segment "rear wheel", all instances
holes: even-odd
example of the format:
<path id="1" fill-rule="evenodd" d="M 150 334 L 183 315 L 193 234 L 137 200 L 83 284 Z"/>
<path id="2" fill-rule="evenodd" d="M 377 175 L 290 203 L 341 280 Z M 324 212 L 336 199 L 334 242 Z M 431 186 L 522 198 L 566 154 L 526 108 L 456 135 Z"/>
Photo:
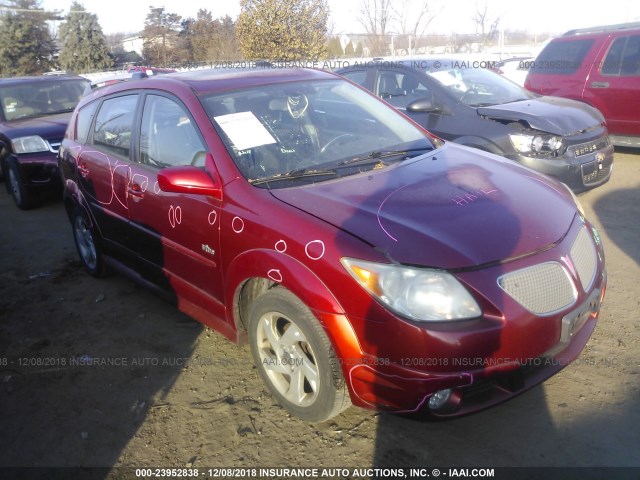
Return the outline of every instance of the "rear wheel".
<path id="1" fill-rule="evenodd" d="M 249 341 L 253 357 L 261 377 L 281 405 L 294 415 L 304 420 L 315 422 L 325 421 L 340 413 L 351 404 L 340 366 L 329 339 L 317 320 L 305 304 L 288 290 L 280 287 L 276 287 L 257 298 L 251 309 L 249 317 Z"/>
<path id="2" fill-rule="evenodd" d="M 106 273 L 106 267 L 103 254 L 99 247 L 93 226 L 85 218 L 80 209 L 75 209 L 72 215 L 72 226 L 74 238 L 79 255 L 83 265 L 86 271 L 93 276 L 98 277 L 103 277 Z"/>

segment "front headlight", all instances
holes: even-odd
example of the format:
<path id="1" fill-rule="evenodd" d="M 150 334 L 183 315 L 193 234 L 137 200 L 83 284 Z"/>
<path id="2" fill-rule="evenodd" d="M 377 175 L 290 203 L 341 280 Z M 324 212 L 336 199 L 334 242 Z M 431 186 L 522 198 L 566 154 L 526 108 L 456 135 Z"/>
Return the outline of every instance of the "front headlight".
<path id="1" fill-rule="evenodd" d="M 16 138 L 12 140 L 12 144 L 13 150 L 16 154 L 33 153 L 38 152 L 49 151 L 49 147 L 47 143 L 39 136 L 33 135 L 35 136 L 28 136 Z"/>
<path id="2" fill-rule="evenodd" d="M 560 151 L 563 145 L 562 139 L 560 137 L 549 135 L 537 135 L 525 133 L 512 133 L 508 135 L 513 146 L 519 153 L 554 154 Z"/>
<path id="3" fill-rule="evenodd" d="M 358 283 L 395 313 L 419 321 L 431 321 L 462 320 L 475 318 L 481 315 L 480 307 L 463 285 L 452 275 L 443 271 L 383 264 L 348 258 L 342 258 L 342 264 Z"/>

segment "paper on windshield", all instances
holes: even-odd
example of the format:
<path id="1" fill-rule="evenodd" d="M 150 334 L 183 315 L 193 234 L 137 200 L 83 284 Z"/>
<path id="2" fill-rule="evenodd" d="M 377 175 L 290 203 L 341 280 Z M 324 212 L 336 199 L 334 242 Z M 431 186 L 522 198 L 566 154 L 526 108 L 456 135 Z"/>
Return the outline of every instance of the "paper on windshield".
<path id="1" fill-rule="evenodd" d="M 255 116 L 252 112 L 248 111 L 213 117 L 238 150 L 244 150 L 264 145 L 277 143 L 274 138 Z"/>

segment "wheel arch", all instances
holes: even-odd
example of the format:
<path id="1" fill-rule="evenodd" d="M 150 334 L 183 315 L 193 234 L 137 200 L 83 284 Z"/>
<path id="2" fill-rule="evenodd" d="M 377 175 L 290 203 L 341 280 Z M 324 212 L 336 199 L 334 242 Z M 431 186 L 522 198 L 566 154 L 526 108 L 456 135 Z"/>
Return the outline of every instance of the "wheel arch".
<path id="1" fill-rule="evenodd" d="M 230 319 L 238 330 L 244 330 L 246 314 L 252 299 L 258 296 L 276 285 L 280 285 L 293 293 L 311 309 L 340 314 L 344 312 L 342 307 L 329 289 L 312 270 L 295 258 L 270 249 L 253 249 L 245 252 L 233 259 L 227 269 L 225 282 L 229 287 L 225 295 L 227 305 L 234 305 L 230 312 L 234 316 Z"/>
<path id="2" fill-rule="evenodd" d="M 330 339 L 337 356 L 341 358 L 355 358 L 363 354 L 360 344 L 342 306 L 330 290 L 310 268 L 295 258 L 270 249 L 256 249 L 245 252 L 234 259 L 228 267 L 225 282 L 229 287 L 225 293 L 225 304 L 232 306 L 227 311 L 229 316 L 228 321 L 236 328 L 238 344 L 246 343 L 247 319 L 252 302 L 263 293 L 274 287 L 279 286 L 288 290 L 302 301 L 314 314 Z M 276 270 L 280 276 L 275 275 Z"/>

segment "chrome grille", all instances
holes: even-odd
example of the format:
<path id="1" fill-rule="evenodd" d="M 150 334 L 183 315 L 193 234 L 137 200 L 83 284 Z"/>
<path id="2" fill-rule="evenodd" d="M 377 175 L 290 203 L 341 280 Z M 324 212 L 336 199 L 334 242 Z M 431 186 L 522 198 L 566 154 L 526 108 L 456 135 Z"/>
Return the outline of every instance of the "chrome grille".
<path id="1" fill-rule="evenodd" d="M 590 154 L 603 149 L 609 146 L 610 142 L 608 136 L 600 139 L 580 144 L 574 145 L 569 148 L 573 149 L 575 157 L 578 157 Z"/>
<path id="2" fill-rule="evenodd" d="M 49 150 L 53 153 L 58 153 L 59 148 L 62 142 L 62 139 L 58 139 L 54 140 L 48 140 L 47 142 L 49 145 Z"/>
<path id="3" fill-rule="evenodd" d="M 568 273 L 563 266 L 556 262 L 547 262 L 505 274 L 498 278 L 498 283 L 501 288 L 528 311 L 538 315 L 551 315 L 571 305 L 576 301 L 577 293 L 574 285 Z"/>
<path id="4" fill-rule="evenodd" d="M 570 255 L 575 268 L 578 275 L 584 291 L 588 291 L 592 285 L 597 271 L 597 255 L 595 247 L 586 227 L 582 227 L 571 248 Z"/>

